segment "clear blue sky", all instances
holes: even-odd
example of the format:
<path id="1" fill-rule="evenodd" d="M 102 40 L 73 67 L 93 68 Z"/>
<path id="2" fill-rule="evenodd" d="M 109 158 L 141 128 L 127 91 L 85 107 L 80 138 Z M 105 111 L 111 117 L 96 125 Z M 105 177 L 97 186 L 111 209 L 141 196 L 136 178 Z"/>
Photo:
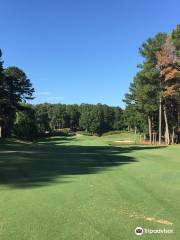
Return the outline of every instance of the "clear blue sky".
<path id="1" fill-rule="evenodd" d="M 123 106 L 122 99 L 124 95 L 128 90 L 129 84 L 137 70 L 136 66 L 141 60 L 138 54 L 138 47 L 149 37 L 154 35 L 159 31 L 170 32 L 180 21 L 180 0 L 136 0 L 45 0 L 7 0 L 1 2 L 0 41 L 0 47 L 3 52 L 4 66 L 15 65 L 23 69 L 31 80 L 36 90 L 36 98 L 33 103 L 46 102 L 79 103 L 85 102 L 88 103 L 105 103 L 111 105 L 118 105 Z"/>

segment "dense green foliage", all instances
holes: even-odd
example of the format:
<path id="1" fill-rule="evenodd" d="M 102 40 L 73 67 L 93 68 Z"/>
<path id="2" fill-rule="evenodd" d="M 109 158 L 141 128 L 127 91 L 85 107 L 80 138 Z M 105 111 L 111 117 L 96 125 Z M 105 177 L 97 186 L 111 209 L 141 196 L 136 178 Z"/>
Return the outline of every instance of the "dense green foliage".
<path id="1" fill-rule="evenodd" d="M 17 112 L 16 120 L 14 126 L 14 134 L 19 138 L 24 139 L 28 139 L 32 140 L 38 137 L 38 130 L 36 122 L 35 113 L 35 111 L 31 108 L 29 107 L 28 109 L 27 107 L 22 111 Z"/>
<path id="2" fill-rule="evenodd" d="M 123 112 L 121 108 L 117 107 L 110 107 L 106 105 L 99 104 L 95 105 L 87 104 L 76 105 L 76 104 L 72 105 L 58 104 L 50 104 L 44 103 L 46 104 L 39 104 L 33 107 L 35 112 L 38 128 L 40 131 L 42 133 L 50 131 L 50 132 L 57 131 L 64 128 L 68 128 L 73 131 L 82 130 L 92 134 L 96 134 L 100 135 L 105 132 L 112 130 L 123 130 Z"/>
<path id="3" fill-rule="evenodd" d="M 2 130 L 2 135 L 5 136 L 10 136 L 13 128 L 16 116 L 16 111 L 21 111 L 25 110 L 21 103 L 25 102 L 25 101 L 34 98 L 32 97 L 34 90 L 30 81 L 22 70 L 16 67 L 9 67 L 5 69 L 3 69 L 3 63 L 1 59 L 1 51 L 0 53 L 0 126 Z"/>
<path id="4" fill-rule="evenodd" d="M 174 234 L 145 235 L 141 239 L 170 239 L 179 240 L 180 232 L 180 207 L 178 203 L 180 198 L 179 183 L 180 170 L 179 165 L 180 146 L 161 147 L 124 145 L 117 147 L 112 146 L 114 140 L 123 139 L 124 134 L 115 136 L 108 136 L 99 138 L 95 136 L 57 137 L 31 144 L 24 142 L 1 142 L 0 147 L 0 188 L 1 192 L 0 205 L 1 226 L 0 236 L 1 240 L 19 240 L 24 239 L 47 240 L 62 239 L 66 240 L 82 239 L 89 240 L 93 239 L 102 240 L 126 240 L 137 239 L 133 230 L 138 226 L 153 229 L 174 229 Z"/>

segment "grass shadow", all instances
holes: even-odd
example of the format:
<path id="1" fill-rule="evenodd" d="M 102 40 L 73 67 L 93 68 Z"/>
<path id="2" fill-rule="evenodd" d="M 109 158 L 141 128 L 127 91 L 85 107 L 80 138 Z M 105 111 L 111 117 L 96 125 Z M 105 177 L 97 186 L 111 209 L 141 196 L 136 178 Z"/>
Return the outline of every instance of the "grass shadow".
<path id="1" fill-rule="evenodd" d="M 134 146 L 119 147 L 111 146 L 90 146 L 68 145 L 62 145 L 72 140 L 70 137 L 55 137 L 57 138 L 46 139 L 38 143 L 29 143 L 13 141 L 8 141 L 1 144 L 0 151 L 0 184 L 7 185 L 11 187 L 23 188 L 43 186 L 57 182 L 67 183 L 72 180 L 72 176 L 84 174 L 93 174 L 108 170 L 116 166 L 119 166 L 136 162 L 136 159 L 130 156 L 126 156 L 125 154 L 133 151 L 155 148 L 147 146 L 142 147 Z"/>

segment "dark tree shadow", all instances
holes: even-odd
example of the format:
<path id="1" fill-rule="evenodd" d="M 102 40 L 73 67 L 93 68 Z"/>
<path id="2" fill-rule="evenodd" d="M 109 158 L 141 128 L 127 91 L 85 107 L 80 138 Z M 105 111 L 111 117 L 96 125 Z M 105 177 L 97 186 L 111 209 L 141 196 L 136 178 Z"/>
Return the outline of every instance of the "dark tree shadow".
<path id="1" fill-rule="evenodd" d="M 123 147 L 105 146 L 90 146 L 68 145 L 62 145 L 73 139 L 64 137 L 57 137 L 50 140 L 43 140 L 43 142 L 35 143 L 26 143 L 7 141 L 1 144 L 0 149 L 0 184 L 4 184 L 13 187 L 18 187 L 20 188 L 42 186 L 52 183 L 59 182 L 67 183 L 73 180 L 73 176 L 83 174 L 94 174 L 102 171 L 113 170 L 114 167 L 132 163 L 137 161 L 132 157 L 124 155 L 133 151 L 156 148 L 158 147 L 142 146 L 127 146 Z"/>

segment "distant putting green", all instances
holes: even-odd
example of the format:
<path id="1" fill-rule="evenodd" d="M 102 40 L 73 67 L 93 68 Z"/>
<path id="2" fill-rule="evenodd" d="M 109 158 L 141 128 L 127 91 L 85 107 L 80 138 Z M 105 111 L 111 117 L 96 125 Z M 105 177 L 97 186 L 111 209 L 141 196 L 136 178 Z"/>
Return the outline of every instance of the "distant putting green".
<path id="1" fill-rule="evenodd" d="M 101 137 L 92 137 L 79 135 L 75 137 L 56 137 L 33 143 L 22 142 L 14 140 L 0 141 L 0 240 L 107 240 L 162 239 L 180 239 L 180 146 L 161 147 L 153 146 L 113 144 L 117 141 L 132 139 L 134 135 L 121 134 Z M 137 226 L 148 229 L 160 229 L 173 230 L 173 233 L 165 234 L 144 234 L 140 237 L 136 236 L 134 231 Z"/>

